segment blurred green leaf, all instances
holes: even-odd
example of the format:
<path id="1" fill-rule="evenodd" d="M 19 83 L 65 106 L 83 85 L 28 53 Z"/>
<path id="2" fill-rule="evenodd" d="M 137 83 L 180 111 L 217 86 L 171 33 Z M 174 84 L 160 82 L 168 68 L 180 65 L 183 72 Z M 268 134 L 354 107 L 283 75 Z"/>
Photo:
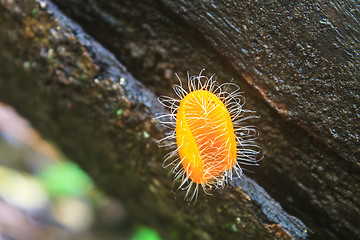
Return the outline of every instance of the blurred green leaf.
<path id="1" fill-rule="evenodd" d="M 71 162 L 61 162 L 52 165 L 44 169 L 39 175 L 40 180 L 45 186 L 48 190 L 51 196 L 68 195 L 76 196 L 77 195 L 85 195 L 88 190 L 94 186 L 89 176 L 81 169 L 75 164 Z"/>
<path id="2" fill-rule="evenodd" d="M 139 227 L 136 231 L 131 238 L 131 240 L 161 240 L 160 236 L 158 234 L 154 229 L 147 227 Z"/>

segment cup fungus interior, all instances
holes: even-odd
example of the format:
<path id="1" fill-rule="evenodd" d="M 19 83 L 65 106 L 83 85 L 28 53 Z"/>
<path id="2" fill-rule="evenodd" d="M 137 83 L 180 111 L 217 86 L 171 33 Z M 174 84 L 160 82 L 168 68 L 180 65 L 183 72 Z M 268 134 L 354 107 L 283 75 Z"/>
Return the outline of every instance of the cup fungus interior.
<path id="1" fill-rule="evenodd" d="M 222 100 L 217 96 L 209 91 L 205 90 L 197 90 L 191 92 L 184 97 L 181 102 L 176 117 L 176 137 L 178 149 L 182 165 L 190 179 L 197 184 L 202 184 L 232 168 L 236 162 L 237 153 L 236 146 L 236 138 L 230 114 Z"/>

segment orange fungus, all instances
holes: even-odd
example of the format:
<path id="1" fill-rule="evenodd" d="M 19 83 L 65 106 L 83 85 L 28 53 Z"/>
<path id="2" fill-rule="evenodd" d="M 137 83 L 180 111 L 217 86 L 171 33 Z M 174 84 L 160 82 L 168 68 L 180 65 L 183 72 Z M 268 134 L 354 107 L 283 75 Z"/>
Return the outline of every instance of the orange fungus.
<path id="1" fill-rule="evenodd" d="M 207 182 L 214 176 L 218 175 L 232 168 L 236 161 L 236 142 L 235 135 L 230 115 L 223 102 L 214 94 L 206 90 L 197 90 L 186 95 L 182 100 L 178 109 L 176 124 L 176 137 L 179 154 L 182 160 L 182 164 L 187 174 L 194 183 L 201 184 Z"/>
<path id="2" fill-rule="evenodd" d="M 250 110 L 243 109 L 244 101 L 238 86 L 230 83 L 220 85 L 213 77 L 208 78 L 201 75 L 189 77 L 187 90 L 184 89 L 180 80 L 180 85 L 175 85 L 174 89 L 180 100 L 169 97 L 162 97 L 158 99 L 162 104 L 170 109 L 171 113 L 157 117 L 161 123 L 172 130 L 169 135 L 159 141 L 159 146 L 171 147 L 176 146 L 175 150 L 169 153 L 164 159 L 164 167 L 172 166 L 172 171 L 175 175 L 175 181 L 180 183 L 178 188 L 186 191 L 185 199 L 190 202 L 196 202 L 200 185 L 207 195 L 211 189 L 223 187 L 226 183 L 234 177 L 241 177 L 242 173 L 240 164 L 257 165 L 260 153 L 259 148 L 255 143 L 257 132 L 254 126 L 245 126 L 245 120 L 255 117 Z M 235 87 L 233 91 L 228 90 Z"/>

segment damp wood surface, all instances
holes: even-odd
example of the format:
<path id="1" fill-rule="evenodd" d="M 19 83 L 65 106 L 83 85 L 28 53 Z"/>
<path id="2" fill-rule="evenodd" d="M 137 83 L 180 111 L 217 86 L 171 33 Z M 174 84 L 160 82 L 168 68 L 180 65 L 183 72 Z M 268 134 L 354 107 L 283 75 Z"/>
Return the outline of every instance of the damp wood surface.
<path id="1" fill-rule="evenodd" d="M 166 239 L 194 239 L 253 239 L 300 238 L 327 239 L 357 239 L 359 235 L 360 208 L 359 177 L 359 105 L 359 69 L 357 17 L 359 8 L 351 1 L 343 4 L 326 1 L 314 4 L 304 1 L 285 5 L 281 2 L 241 1 L 175 1 L 88 1 L 72 0 L 54 1 L 67 16 L 63 15 L 48 1 L 12 1 L 0 0 L 0 100 L 12 105 L 38 129 L 45 137 L 59 145 L 69 157 L 80 164 L 106 192 L 122 200 L 135 220 L 157 228 Z M 219 82 L 236 82 L 244 90 L 248 108 L 257 111 L 261 118 L 250 123 L 258 126 L 260 134 L 259 142 L 265 155 L 260 167 L 251 169 L 247 175 L 256 181 L 245 178 L 205 199 L 200 198 L 196 206 L 189 209 L 179 192 L 176 200 L 171 192 L 171 179 L 161 166 L 162 158 L 166 153 L 159 150 L 155 141 L 163 137 L 164 131 L 153 119 L 154 113 L 166 111 L 157 102 L 156 95 L 171 95 L 176 71 L 185 81 L 187 69 L 196 75 L 204 67 L 206 76 L 215 73 Z M 83 30 L 66 16 L 81 24 Z"/>

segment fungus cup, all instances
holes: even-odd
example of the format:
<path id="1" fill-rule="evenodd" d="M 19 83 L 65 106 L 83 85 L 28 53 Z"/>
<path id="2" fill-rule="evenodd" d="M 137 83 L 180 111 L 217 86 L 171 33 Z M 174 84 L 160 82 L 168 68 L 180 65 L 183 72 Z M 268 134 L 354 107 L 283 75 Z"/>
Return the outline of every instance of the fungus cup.
<path id="1" fill-rule="evenodd" d="M 159 97 L 159 102 L 170 110 L 170 114 L 165 114 L 157 117 L 161 124 L 171 130 L 167 136 L 157 142 L 160 147 L 177 147 L 164 157 L 163 167 L 172 167 L 171 171 L 174 175 L 175 183 L 179 183 L 177 188 L 186 191 L 185 200 L 191 205 L 196 203 L 200 186 L 206 194 L 211 195 L 211 190 L 222 188 L 233 178 L 239 178 L 243 175 L 241 165 L 257 165 L 261 158 L 260 148 L 255 142 L 257 135 L 256 126 L 246 126 L 245 121 L 251 118 L 257 118 L 253 111 L 242 109 L 245 102 L 239 87 L 235 84 L 231 83 L 220 84 L 215 80 L 213 75 L 209 78 L 202 75 L 202 70 L 198 76 L 188 76 L 187 91 L 182 85 L 180 78 L 176 75 L 180 83 L 174 86 L 174 91 L 180 99 L 176 99 L 166 96 Z"/>

